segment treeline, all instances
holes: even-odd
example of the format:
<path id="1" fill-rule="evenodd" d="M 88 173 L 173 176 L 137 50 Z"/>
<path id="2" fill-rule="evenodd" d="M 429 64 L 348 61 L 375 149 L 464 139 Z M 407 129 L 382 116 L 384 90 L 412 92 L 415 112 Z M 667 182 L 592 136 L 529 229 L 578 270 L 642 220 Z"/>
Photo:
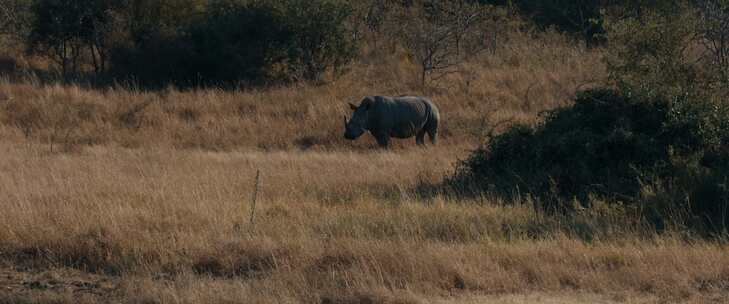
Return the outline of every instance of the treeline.
<path id="1" fill-rule="evenodd" d="M 347 3 L 322 0 L 241 1 L 229 0 L 210 1 L 194 0 L 54 0 L 50 1 L 10 1 L 13 6 L 5 5 L 6 9 L 15 19 L 4 24 L 6 31 L 14 33 L 27 47 L 29 53 L 50 59 L 62 75 L 71 77 L 91 73 L 97 76 L 129 80 L 146 85 L 157 85 L 172 83 L 185 86 L 292 79 L 315 79 L 329 68 L 337 69 L 345 65 L 356 53 L 356 47 L 345 22 L 353 11 Z"/>
<path id="2" fill-rule="evenodd" d="M 186 86 L 261 84 L 304 80 L 317 81 L 326 73 L 339 74 L 358 54 L 359 47 L 368 39 L 375 45 L 381 40 L 396 41 L 406 47 L 422 69 L 421 81 L 425 82 L 427 75 L 453 68 L 465 58 L 485 49 L 488 28 L 496 29 L 494 16 L 503 15 L 492 7 L 465 0 L 451 1 L 411 1 L 377 0 L 363 1 L 331 0 L 187 0 L 0 0 L 0 13 L 3 17 L 0 34 L 20 41 L 29 54 L 48 59 L 55 70 L 67 80 L 90 75 L 98 79 L 133 82 L 144 86 L 157 86 L 171 84 Z"/>
<path id="3" fill-rule="evenodd" d="M 431 76 L 453 72 L 465 59 L 497 45 L 498 35 L 510 30 L 514 19 L 531 21 L 526 26 L 542 29 L 553 28 L 573 35 L 590 46 L 605 44 L 605 15 L 635 15 L 675 1 L 627 0 L 600 0 L 578 1 L 554 0 L 369 0 L 363 1 L 341 0 L 0 0 L 0 36 L 18 41 L 29 54 L 46 59 L 52 63 L 51 68 L 68 80 L 89 75 L 97 79 L 127 81 L 146 86 L 173 84 L 181 86 L 260 84 L 303 80 L 316 82 L 326 73 L 339 74 L 359 54 L 358 50 L 364 44 L 376 47 L 384 43 L 404 47 L 421 69 L 420 80 L 424 85 Z M 693 0 L 692 5 L 701 7 L 708 3 L 723 3 L 722 0 Z"/>

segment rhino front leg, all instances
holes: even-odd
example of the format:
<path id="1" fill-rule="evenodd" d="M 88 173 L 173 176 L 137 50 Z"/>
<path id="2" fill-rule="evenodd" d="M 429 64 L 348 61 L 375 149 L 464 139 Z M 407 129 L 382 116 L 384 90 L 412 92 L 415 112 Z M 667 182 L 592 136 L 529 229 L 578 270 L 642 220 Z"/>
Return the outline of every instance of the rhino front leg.
<path id="1" fill-rule="evenodd" d="M 389 143 L 390 139 L 389 134 L 383 133 L 376 133 L 378 134 L 374 134 L 374 136 L 378 144 L 381 148 L 389 148 Z"/>

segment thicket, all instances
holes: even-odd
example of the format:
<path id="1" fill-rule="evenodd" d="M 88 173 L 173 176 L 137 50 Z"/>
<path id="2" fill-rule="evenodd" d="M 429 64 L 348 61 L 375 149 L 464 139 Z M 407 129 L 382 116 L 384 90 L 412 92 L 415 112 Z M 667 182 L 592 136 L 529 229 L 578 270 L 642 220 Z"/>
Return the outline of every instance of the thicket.
<path id="1" fill-rule="evenodd" d="M 131 75 L 143 83 L 163 84 L 169 82 L 185 86 L 234 84 L 239 82 L 252 83 L 293 80 L 316 80 L 329 70 L 339 72 L 356 54 L 356 42 L 352 39 L 345 22 L 351 13 L 351 9 L 348 5 L 332 1 L 312 1 L 288 0 L 273 2 L 263 2 L 217 1 L 209 3 L 203 16 L 180 26 L 171 33 L 150 32 L 139 36 L 132 45 L 115 49 L 110 63 L 115 67 L 113 75 Z"/>
<path id="2" fill-rule="evenodd" d="M 640 14 L 666 5 L 670 5 L 676 1 L 644 0 L 584 0 L 580 1 L 560 0 L 479 0 L 480 3 L 485 3 L 494 5 L 510 7 L 512 11 L 517 12 L 525 18 L 531 20 L 533 24 L 542 29 L 553 28 L 563 32 L 572 34 L 577 38 L 585 42 L 588 46 L 601 45 L 605 42 L 606 27 L 605 22 L 605 12 L 630 12 Z M 704 0 L 695 0 L 696 4 Z"/>
<path id="3" fill-rule="evenodd" d="M 594 0 L 580 1 L 558 0 L 481 0 L 480 2 L 496 5 L 507 6 L 511 7 L 543 29 L 550 27 L 554 27 L 562 31 L 575 34 L 581 39 L 590 44 L 601 41 L 600 34 L 604 33 L 602 22 L 601 10 L 613 4 L 618 4 L 614 1 Z"/>
<path id="4" fill-rule="evenodd" d="M 590 207 L 595 200 L 605 200 L 616 206 L 635 210 L 656 227 L 690 227 L 704 233 L 727 233 L 729 212 L 729 106 L 726 102 L 726 83 L 720 78 L 712 77 L 722 62 L 700 49 L 707 39 L 701 26 L 702 12 L 686 3 L 676 3 L 660 9 L 626 14 L 606 19 L 608 44 L 606 58 L 612 83 L 604 87 L 578 93 L 573 105 L 548 112 L 541 123 L 534 126 L 518 125 L 491 140 L 460 164 L 456 173 L 448 182 L 452 186 L 467 193 L 490 193 L 516 199 L 533 198 L 538 208 L 547 212 L 574 212 L 581 206 Z"/>
<path id="5" fill-rule="evenodd" d="M 35 0 L 0 0 L 0 37 L 10 37 L 24 42 L 31 54 L 47 58 L 64 79 L 77 79 L 88 75 L 97 80 L 122 80 L 144 85 L 160 86 L 172 83 L 180 86 L 250 84 L 319 79 L 328 72 L 339 73 L 358 55 L 357 50 L 365 38 L 367 45 L 377 48 L 383 39 L 390 45 L 401 45 L 421 68 L 419 77 L 422 84 L 447 74 L 467 70 L 461 63 L 484 50 L 493 49 L 498 42 L 497 36 L 515 26 L 507 16 L 507 12 L 518 12 L 541 29 L 554 28 L 571 33 L 590 44 L 605 41 L 605 22 L 602 12 L 616 10 L 641 12 L 665 1 L 566 1 L 560 0 L 538 1 L 465 0 L 449 1 L 415 0 L 369 0 L 365 1 L 325 0 L 304 1 L 300 0 L 144 0 L 138 1 L 78 0 L 39 1 Z M 715 28 L 715 22 L 706 24 L 707 28 Z M 698 5 L 706 1 L 694 1 Z"/>
<path id="6" fill-rule="evenodd" d="M 7 21 L 0 25 L 3 34 L 24 40 L 30 54 L 46 58 L 64 79 L 76 79 L 87 75 L 97 79 L 110 79 L 133 82 L 145 86 L 174 84 L 179 86 L 222 85 L 299 80 L 318 80 L 324 73 L 341 71 L 357 53 L 357 43 L 354 39 L 349 21 L 353 13 L 352 7 L 346 1 L 324 0 L 305 1 L 299 0 L 265 1 L 251 0 L 190 0 L 156 1 L 61 0 L 57 1 L 15 1 L 0 12 L 21 21 Z"/>
<path id="7" fill-rule="evenodd" d="M 604 41 L 604 20 L 601 11 L 616 9 L 639 11 L 663 1 L 533 1 L 469 0 L 447 1 L 417 0 L 376 0 L 358 1 L 336 0 L 173 0 L 169 1 L 151 0 L 134 1 L 80 0 L 37 1 L 33 0 L 0 0 L 0 36 L 25 42 L 31 54 L 47 58 L 62 77 L 68 79 L 90 76 L 95 79 L 128 80 L 143 85 L 163 85 L 169 83 L 186 86 L 309 80 L 317 80 L 328 72 L 340 72 L 357 54 L 357 49 L 364 39 L 376 49 L 383 39 L 390 45 L 401 45 L 421 68 L 420 79 L 422 84 L 431 79 L 455 72 L 464 72 L 462 61 L 480 51 L 494 48 L 498 34 L 508 31 L 510 19 L 505 18 L 508 11 L 518 12 L 542 29 L 553 27 L 576 35 L 590 44 Z"/>
<path id="8" fill-rule="evenodd" d="M 10 3 L 0 12 L 18 21 L 0 23 L 0 35 L 13 36 L 27 45 L 30 54 L 48 59 L 63 79 L 78 79 L 88 75 L 97 80 L 129 81 L 144 86 L 162 86 L 170 84 L 181 86 L 256 84 L 290 81 L 317 81 L 330 72 L 335 75 L 344 70 L 355 57 L 364 41 L 376 50 L 381 39 L 390 51 L 401 46 L 421 68 L 420 78 L 422 85 L 429 79 L 464 70 L 462 62 L 484 50 L 495 47 L 497 34 L 505 32 L 505 11 L 468 0 L 448 1 L 412 1 L 378 0 L 361 1 L 325 0 L 306 1 L 300 0 L 179 0 L 169 1 L 147 0 L 138 1 L 78 0 L 43 1 L 21 0 L 0 0 Z"/>

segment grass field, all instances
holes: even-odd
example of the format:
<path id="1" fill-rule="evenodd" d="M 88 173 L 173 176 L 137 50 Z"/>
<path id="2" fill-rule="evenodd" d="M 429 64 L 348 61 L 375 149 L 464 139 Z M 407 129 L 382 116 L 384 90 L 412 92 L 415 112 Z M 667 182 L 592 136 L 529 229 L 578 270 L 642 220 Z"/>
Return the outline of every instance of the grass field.
<path id="1" fill-rule="evenodd" d="M 516 39 L 510 45 L 470 63 L 475 76 L 469 84 L 455 76 L 422 93 L 413 82 L 414 68 L 403 57 L 368 55 L 343 77 L 321 86 L 300 85 L 255 91 L 196 90 L 184 92 L 172 89 L 150 92 L 118 88 L 90 89 L 73 85 L 47 85 L 33 80 L 0 82 L 0 156 L 0 303 L 596 303 L 721 303 L 729 301 L 729 248 L 721 242 L 697 239 L 678 230 L 657 234 L 630 217 L 599 208 L 570 217 L 547 217 L 534 213 L 530 205 L 489 197 L 460 199 L 421 192 L 419 186 L 436 184 L 454 171 L 454 165 L 480 143 L 486 130 L 504 121 L 536 122 L 540 112 L 567 104 L 578 88 L 604 80 L 599 50 L 587 50 L 556 35 L 533 40 Z M 418 148 L 412 140 L 397 141 L 393 151 L 379 151 L 370 137 L 347 143 L 342 137 L 342 118 L 348 101 L 357 102 L 364 94 L 427 94 L 440 106 L 444 121 L 443 140 L 438 147 Z M 250 220 L 254 192 L 256 203 L 253 225 Z M 262 172 L 256 188 L 256 171 Z"/>

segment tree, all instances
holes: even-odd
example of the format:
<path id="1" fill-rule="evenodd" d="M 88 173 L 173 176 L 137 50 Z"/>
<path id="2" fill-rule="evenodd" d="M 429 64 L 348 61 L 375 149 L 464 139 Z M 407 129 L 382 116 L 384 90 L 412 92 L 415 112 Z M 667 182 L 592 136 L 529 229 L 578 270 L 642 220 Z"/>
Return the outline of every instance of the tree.
<path id="1" fill-rule="evenodd" d="M 362 28 L 372 35 L 371 40 L 375 49 L 378 49 L 379 39 L 385 35 L 387 19 L 392 10 L 398 7 L 406 4 L 401 0 L 364 0 L 362 1 L 351 1 L 355 12 L 355 20 L 354 25 L 356 34 L 359 34 Z"/>
<path id="2" fill-rule="evenodd" d="M 336 73 L 354 58 L 357 53 L 358 46 L 350 31 L 346 26 L 346 21 L 353 12 L 352 7 L 347 2 L 327 0 L 286 0 L 282 10 L 286 21 L 286 25 L 292 34 L 287 50 L 289 74 L 305 80 L 318 80 L 327 69 L 331 69 Z"/>
<path id="3" fill-rule="evenodd" d="M 387 0 L 374 0 L 369 2 L 365 1 L 360 2 L 364 5 L 363 9 L 362 9 L 364 13 L 362 17 L 362 20 L 367 29 L 376 36 L 379 34 L 381 29 L 384 22 L 387 11 L 390 6 Z M 374 47 L 377 48 L 377 36 L 374 40 Z"/>
<path id="4" fill-rule="evenodd" d="M 629 11 L 617 16 L 608 16 L 606 21 L 608 48 L 607 46 L 606 60 L 610 77 L 618 85 L 627 87 L 653 95 L 678 96 L 689 93 L 698 93 L 701 86 L 705 84 L 702 79 L 702 71 L 697 63 L 700 61 L 696 52 L 692 52 L 691 47 L 696 45 L 696 29 L 695 15 L 687 2 L 679 1 L 665 4 L 654 9 L 643 11 Z"/>
<path id="5" fill-rule="evenodd" d="M 701 0 L 697 4 L 699 15 L 698 31 L 699 41 L 710 54 L 710 64 L 719 77 L 721 82 L 725 84 L 729 84 L 729 1 L 725 0 Z"/>
<path id="6" fill-rule="evenodd" d="M 37 1 L 32 4 L 32 11 L 35 17 L 31 25 L 29 40 L 29 46 L 31 51 L 48 57 L 60 66 L 63 75 L 78 74 L 85 53 L 89 54 L 95 71 L 99 73 L 104 70 L 107 59 L 106 33 L 110 28 L 111 19 L 109 13 L 112 8 L 113 0 L 55 0 L 51 1 Z"/>
<path id="7" fill-rule="evenodd" d="M 31 1 L 27 0 L 0 0 L 0 35 L 16 35 L 20 34 L 26 30 L 30 19 L 29 13 L 30 9 Z"/>
<path id="8" fill-rule="evenodd" d="M 453 1 L 422 1 L 410 6 L 401 6 L 390 22 L 396 39 L 402 42 L 404 46 L 420 67 L 420 86 L 425 86 L 428 77 L 436 79 L 450 73 L 459 72 L 459 65 L 466 59 L 486 49 L 493 40 L 489 38 L 488 22 L 493 16 L 492 7 L 475 4 L 462 0 Z"/>

